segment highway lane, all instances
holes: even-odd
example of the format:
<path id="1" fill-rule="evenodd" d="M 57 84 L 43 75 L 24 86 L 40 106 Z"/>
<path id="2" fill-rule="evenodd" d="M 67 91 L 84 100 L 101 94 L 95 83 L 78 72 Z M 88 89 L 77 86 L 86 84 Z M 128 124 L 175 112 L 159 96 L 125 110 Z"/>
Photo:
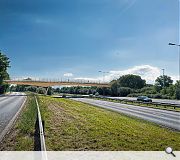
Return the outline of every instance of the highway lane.
<path id="1" fill-rule="evenodd" d="M 164 103 L 169 103 L 176 104 L 180 104 L 180 100 L 176 100 L 162 99 L 152 99 L 153 102 Z M 105 98 L 116 99 L 122 99 L 133 100 L 137 100 L 137 97 L 107 97 Z"/>
<path id="2" fill-rule="evenodd" d="M 21 107 L 24 102 L 26 98 L 25 94 L 23 93 L 19 93 L 15 92 L 4 96 L 0 96 L 0 141 L 3 135 L 4 137 L 3 133 L 4 135 L 6 128 L 7 130 L 7 127 L 11 121 L 15 116 L 21 108 Z"/>
<path id="3" fill-rule="evenodd" d="M 165 110 L 156 109 L 145 107 L 136 106 L 132 105 L 117 103 L 99 100 L 90 99 L 86 98 L 71 98 L 74 100 L 90 104 L 103 108 L 115 111 L 121 113 L 131 116 L 137 117 L 148 121 L 153 122 L 162 126 L 166 126 L 166 127 L 174 129 L 180 131 L 180 112 L 169 111 Z"/>

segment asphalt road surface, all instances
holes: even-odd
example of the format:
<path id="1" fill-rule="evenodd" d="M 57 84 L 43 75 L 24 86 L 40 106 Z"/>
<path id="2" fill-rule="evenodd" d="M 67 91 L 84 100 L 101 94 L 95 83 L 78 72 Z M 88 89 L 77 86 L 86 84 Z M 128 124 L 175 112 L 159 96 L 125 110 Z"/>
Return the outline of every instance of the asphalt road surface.
<path id="1" fill-rule="evenodd" d="M 153 102 L 164 103 L 169 103 L 176 104 L 180 104 L 180 100 L 175 100 L 161 99 L 152 99 Z M 122 99 L 133 100 L 137 100 L 137 97 L 108 97 L 106 98 L 117 99 Z"/>
<path id="2" fill-rule="evenodd" d="M 15 92 L 4 96 L 0 96 L 0 139 L 1 139 L 4 133 L 7 128 L 7 127 L 18 112 L 22 106 L 22 105 L 24 102 L 26 98 L 24 93 L 19 93 Z"/>
<path id="3" fill-rule="evenodd" d="M 155 109 L 146 107 L 142 107 L 133 105 L 129 105 L 125 104 L 111 102 L 99 100 L 90 99 L 86 98 L 71 98 L 74 100 L 79 101 L 97 106 L 103 108 L 115 111 L 121 113 L 131 116 L 137 117 L 148 121 L 153 122 L 162 126 L 166 126 L 166 127 L 174 129 L 180 131 L 180 112 L 169 111 L 165 110 Z"/>

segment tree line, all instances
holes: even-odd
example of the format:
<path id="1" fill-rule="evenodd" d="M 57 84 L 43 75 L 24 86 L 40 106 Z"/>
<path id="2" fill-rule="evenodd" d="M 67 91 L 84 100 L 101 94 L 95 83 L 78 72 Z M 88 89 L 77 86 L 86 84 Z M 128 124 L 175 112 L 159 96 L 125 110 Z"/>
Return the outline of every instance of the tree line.
<path id="1" fill-rule="evenodd" d="M 50 95 L 55 94 L 71 94 L 90 95 L 94 95 L 99 96 L 97 95 L 112 96 L 119 96 L 124 97 L 128 96 L 131 97 L 135 97 L 143 95 L 145 95 L 152 98 L 175 99 L 180 99 L 180 81 L 178 81 L 174 84 L 173 85 L 173 80 L 168 76 L 166 75 L 157 77 L 157 78 L 154 85 L 145 83 L 147 82 L 140 77 L 141 76 L 129 74 L 128 75 L 124 75 L 119 78 L 119 79 L 111 81 L 110 83 L 110 87 L 109 88 L 95 87 L 96 86 L 90 87 L 84 87 L 80 86 L 72 87 L 67 87 L 55 88 L 49 87 L 48 90 L 44 88 L 40 87 L 28 86 L 23 86 L 19 85 L 15 86 L 11 86 L 11 91 L 28 91 L 35 92 L 41 94 L 46 94 Z"/>
<path id="2" fill-rule="evenodd" d="M 42 87 L 31 86 L 27 85 L 12 85 L 9 90 L 12 92 L 32 92 L 40 94 L 42 94 L 47 95 L 45 94 L 49 95 L 52 95 L 54 93 L 54 89 L 51 87 L 46 88 Z"/>
<path id="3" fill-rule="evenodd" d="M 180 99 L 180 81 L 176 81 L 173 85 L 173 80 L 168 76 L 166 75 L 157 77 L 157 78 L 154 85 L 152 84 L 147 84 L 145 80 L 143 80 L 140 76 L 136 75 L 128 74 L 129 75 L 124 75 L 117 79 L 110 82 L 110 88 L 90 87 L 79 87 L 81 86 L 75 87 L 67 87 L 57 88 L 56 87 L 55 92 L 59 93 L 78 94 L 89 94 L 111 96 L 120 96 L 124 97 L 128 96 L 131 97 L 135 97 L 143 95 L 147 96 L 151 98 L 175 99 Z"/>
<path id="4" fill-rule="evenodd" d="M 0 94 L 2 94 L 6 92 L 9 87 L 10 86 L 2 81 L 9 79 L 9 75 L 7 71 L 7 70 L 10 66 L 10 62 L 8 57 L 0 51 Z"/>

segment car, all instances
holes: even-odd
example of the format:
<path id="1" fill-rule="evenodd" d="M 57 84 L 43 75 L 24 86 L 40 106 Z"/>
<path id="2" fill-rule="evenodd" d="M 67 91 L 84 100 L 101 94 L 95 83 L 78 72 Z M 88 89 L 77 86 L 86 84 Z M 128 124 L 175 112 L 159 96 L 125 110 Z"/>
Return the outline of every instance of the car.
<path id="1" fill-rule="evenodd" d="M 152 102 L 152 99 L 147 97 L 148 96 L 139 96 L 138 98 L 137 96 L 137 101 L 148 102 Z"/>

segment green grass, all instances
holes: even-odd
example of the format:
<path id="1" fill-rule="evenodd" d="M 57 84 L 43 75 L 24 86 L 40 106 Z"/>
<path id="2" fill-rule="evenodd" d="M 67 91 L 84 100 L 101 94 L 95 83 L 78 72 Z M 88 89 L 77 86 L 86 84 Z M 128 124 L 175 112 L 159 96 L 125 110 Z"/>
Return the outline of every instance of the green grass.
<path id="1" fill-rule="evenodd" d="M 28 96 L 27 99 L 25 106 L 18 119 L 15 125 L 11 131 L 2 143 L 2 147 L 0 147 L 0 150 L 6 150 L 25 151 L 33 151 L 34 149 L 34 134 L 36 117 L 37 113 L 37 109 L 35 101 L 34 96 L 30 95 L 32 96 Z"/>
<path id="2" fill-rule="evenodd" d="M 51 97 L 39 96 L 39 102 L 43 116 L 45 119 L 45 123 L 46 145 L 48 150 L 101 150 L 105 151 L 109 150 L 113 151 L 122 150 L 151 150 L 162 151 L 168 146 L 172 146 L 176 150 L 180 150 L 180 133 L 164 128 L 158 126 L 152 123 L 141 120 L 103 109 L 90 105 L 68 99 L 57 99 Z"/>

